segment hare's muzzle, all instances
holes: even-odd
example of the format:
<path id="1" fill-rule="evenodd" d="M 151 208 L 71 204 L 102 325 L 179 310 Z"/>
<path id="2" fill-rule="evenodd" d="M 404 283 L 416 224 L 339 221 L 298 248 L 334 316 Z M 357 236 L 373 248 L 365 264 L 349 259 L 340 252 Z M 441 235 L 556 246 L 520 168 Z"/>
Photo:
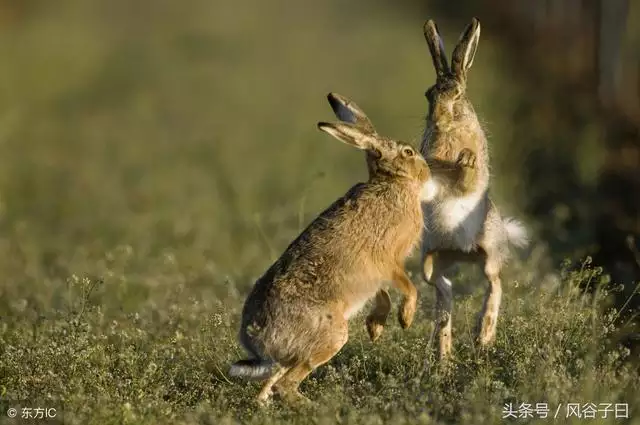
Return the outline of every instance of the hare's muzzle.
<path id="1" fill-rule="evenodd" d="M 425 183 L 431 179 L 431 171 L 429 167 L 424 158 L 419 155 L 416 159 L 417 175 L 420 182 Z"/>

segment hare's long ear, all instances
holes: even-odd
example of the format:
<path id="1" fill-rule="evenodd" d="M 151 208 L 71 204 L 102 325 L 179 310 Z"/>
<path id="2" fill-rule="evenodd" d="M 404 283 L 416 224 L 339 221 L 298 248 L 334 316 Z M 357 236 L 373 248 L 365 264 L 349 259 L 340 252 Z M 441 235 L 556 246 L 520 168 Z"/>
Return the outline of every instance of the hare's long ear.
<path id="1" fill-rule="evenodd" d="M 356 103 L 345 97 L 336 93 L 329 93 L 327 96 L 329 102 L 337 118 L 344 122 L 353 124 L 365 130 L 370 133 L 376 133 L 374 126 L 370 120 L 364 112 Z"/>
<path id="2" fill-rule="evenodd" d="M 437 77 L 440 77 L 449 73 L 450 72 L 447 58 L 445 53 L 444 44 L 438 32 L 437 26 L 433 20 L 429 20 L 425 22 L 423 29 L 425 38 L 431 54 Z"/>
<path id="3" fill-rule="evenodd" d="M 333 123 L 319 122 L 317 127 L 321 130 L 331 135 L 337 139 L 343 142 L 359 149 L 366 150 L 373 149 L 376 145 L 376 138 L 362 129 L 350 123 Z"/>
<path id="4" fill-rule="evenodd" d="M 452 58 L 452 70 L 456 77 L 463 79 L 466 78 L 466 74 L 473 62 L 474 57 L 476 53 L 479 41 L 481 27 L 478 19 L 474 17 L 461 36 L 456 47 L 455 47 Z"/>

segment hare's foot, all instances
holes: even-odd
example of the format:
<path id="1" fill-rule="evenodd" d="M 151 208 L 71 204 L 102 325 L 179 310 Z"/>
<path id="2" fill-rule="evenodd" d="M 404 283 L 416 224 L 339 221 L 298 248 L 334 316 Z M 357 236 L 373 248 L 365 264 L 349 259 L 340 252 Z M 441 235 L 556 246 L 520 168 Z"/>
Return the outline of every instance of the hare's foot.
<path id="1" fill-rule="evenodd" d="M 416 310 L 416 298 L 408 298 L 407 296 L 404 300 L 399 310 L 399 315 L 398 319 L 400 324 L 403 329 L 406 329 L 410 327 L 413 321 Z"/>
<path id="2" fill-rule="evenodd" d="M 295 390 L 289 391 L 282 394 L 282 397 L 288 404 L 296 406 L 312 406 L 316 404 L 304 395 L 297 389 Z"/>
<path id="3" fill-rule="evenodd" d="M 368 316 L 366 320 L 366 325 L 368 333 L 372 342 L 375 342 L 380 336 L 383 331 L 386 321 L 391 309 L 391 302 L 390 297 L 387 291 L 382 289 L 376 294 L 374 308 Z"/>
<path id="4" fill-rule="evenodd" d="M 264 385 L 257 397 L 256 400 L 259 406 L 266 406 L 270 401 L 270 399 L 273 394 L 273 386 L 288 372 L 289 368 L 280 367 L 267 381 Z"/>
<path id="5" fill-rule="evenodd" d="M 452 350 L 452 332 L 451 315 L 445 312 L 441 312 L 441 316 L 437 320 L 436 326 L 434 332 L 434 339 L 437 346 L 438 358 L 442 361 L 446 361 L 450 359 Z"/>
<path id="6" fill-rule="evenodd" d="M 499 279 L 495 279 L 491 284 L 486 294 L 483 309 L 480 313 L 476 327 L 476 340 L 477 344 L 483 347 L 489 346 L 495 341 L 501 294 L 500 281 Z"/>
<path id="7" fill-rule="evenodd" d="M 377 321 L 375 317 L 369 316 L 366 321 L 366 327 L 371 341 L 374 342 L 380 337 L 384 329 L 384 324 Z"/>
<path id="8" fill-rule="evenodd" d="M 311 405 L 314 403 L 312 401 L 299 391 L 299 389 L 290 384 L 283 380 L 279 383 L 274 386 L 274 391 L 280 399 L 284 401 L 288 404 L 295 405 Z"/>
<path id="9" fill-rule="evenodd" d="M 501 286 L 501 280 L 499 276 L 500 263 L 493 260 L 495 257 L 488 256 L 485 261 L 484 270 L 486 278 L 490 282 L 486 292 L 482 310 L 480 313 L 476 333 L 476 340 L 479 345 L 485 347 L 492 344 L 495 340 L 497 324 L 501 302 L 502 291 Z"/>
<path id="10" fill-rule="evenodd" d="M 403 302 L 398 312 L 398 319 L 400 324 L 403 329 L 407 329 L 412 324 L 416 310 L 417 296 L 417 289 L 405 272 L 403 268 L 400 266 L 393 275 L 392 278 L 395 286 L 403 292 L 404 296 Z"/>
<path id="11" fill-rule="evenodd" d="M 480 316 L 476 328 L 476 344 L 481 347 L 487 347 L 493 344 L 495 340 L 496 332 L 496 324 L 493 317 L 489 316 Z"/>
<path id="12" fill-rule="evenodd" d="M 434 335 L 434 340 L 438 348 L 438 355 L 441 361 L 446 360 L 450 357 L 452 349 L 452 291 L 451 282 L 445 276 L 441 275 L 435 279 L 436 289 L 436 311 Z"/>
<path id="13" fill-rule="evenodd" d="M 346 320 L 342 320 L 337 322 L 325 332 L 318 333 L 318 338 L 327 344 L 322 349 L 309 353 L 307 359 L 300 362 L 289 369 L 274 385 L 275 391 L 280 395 L 288 402 L 298 404 L 302 403 L 307 404 L 311 403 L 306 397 L 299 392 L 299 385 L 313 370 L 330 360 L 344 345 L 348 339 L 348 325 Z M 334 317 L 341 317 L 337 313 Z"/>

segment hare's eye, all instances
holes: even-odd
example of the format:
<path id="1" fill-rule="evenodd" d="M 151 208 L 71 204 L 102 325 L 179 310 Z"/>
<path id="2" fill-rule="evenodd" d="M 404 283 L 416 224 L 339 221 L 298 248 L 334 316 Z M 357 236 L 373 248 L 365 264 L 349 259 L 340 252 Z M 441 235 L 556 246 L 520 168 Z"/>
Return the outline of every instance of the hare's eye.
<path id="1" fill-rule="evenodd" d="M 411 157 L 415 154 L 414 153 L 413 149 L 409 147 L 404 147 L 402 153 L 407 157 Z"/>

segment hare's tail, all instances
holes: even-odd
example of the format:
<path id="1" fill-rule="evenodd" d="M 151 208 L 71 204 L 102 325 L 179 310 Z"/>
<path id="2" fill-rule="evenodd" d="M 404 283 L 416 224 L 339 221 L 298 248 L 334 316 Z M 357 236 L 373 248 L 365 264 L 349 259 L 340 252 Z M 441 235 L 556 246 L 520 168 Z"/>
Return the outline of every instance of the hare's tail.
<path id="1" fill-rule="evenodd" d="M 506 232 L 509 243 L 518 248 L 522 248 L 526 247 L 529 243 L 529 238 L 527 230 L 523 223 L 511 217 L 504 218 L 504 228 Z"/>
<path id="2" fill-rule="evenodd" d="M 249 359 L 247 360 L 242 360 L 235 363 L 230 367 L 229 374 L 232 377 L 239 377 L 254 380 L 263 380 L 272 375 L 275 364 L 273 362 L 260 359 Z"/>

